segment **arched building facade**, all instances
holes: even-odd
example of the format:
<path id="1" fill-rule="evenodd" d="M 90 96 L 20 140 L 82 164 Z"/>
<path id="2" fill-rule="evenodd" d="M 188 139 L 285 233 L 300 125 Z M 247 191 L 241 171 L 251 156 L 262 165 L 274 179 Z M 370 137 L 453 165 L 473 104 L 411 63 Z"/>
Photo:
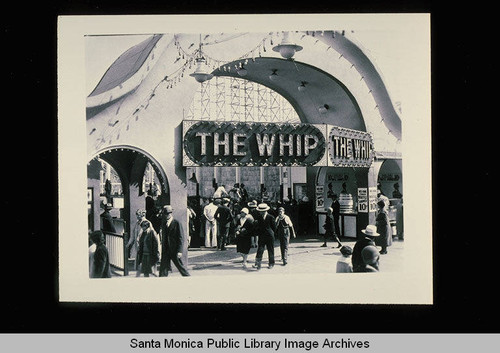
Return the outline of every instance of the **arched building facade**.
<path id="1" fill-rule="evenodd" d="M 393 186 L 398 183 L 399 193 L 404 193 L 401 146 L 402 130 L 401 116 L 389 94 L 381 73 L 353 33 L 348 31 L 327 30 L 260 33 L 206 33 L 202 34 L 162 33 L 149 36 L 120 55 L 108 69 L 86 101 L 88 174 L 88 185 L 93 191 L 89 228 L 98 229 L 98 217 L 101 206 L 97 159 L 105 160 L 116 170 L 122 183 L 123 203 L 114 214 L 125 222 L 124 231 L 129 233 L 136 209 L 145 207 L 144 173 L 149 162 L 159 183 L 160 194 L 155 200 L 158 206 L 172 204 L 175 217 L 187 228 L 187 203 L 190 196 L 200 197 L 210 195 L 210 188 L 221 184 L 246 183 L 257 196 L 264 186 L 271 190 L 277 203 L 291 198 L 308 203 L 304 207 L 313 220 L 304 229 L 306 234 L 320 234 L 324 208 L 329 206 L 328 188 L 339 194 L 344 184 L 352 200 L 352 207 L 343 219 L 343 235 L 355 238 L 366 225 L 374 222 L 377 188 L 393 200 Z M 205 164 L 186 155 L 186 133 L 192 125 L 207 122 L 215 134 L 224 123 L 238 123 L 248 126 L 276 126 L 276 140 L 281 126 L 307 127 L 321 130 L 325 139 L 321 156 L 312 163 L 295 160 L 229 162 L 220 160 Z M 354 142 L 358 136 L 369 142 L 367 155 L 363 163 L 352 159 Z M 200 57 L 204 57 L 204 68 L 211 79 L 201 83 L 189 76 L 196 70 Z M 332 156 L 333 146 L 338 136 L 350 140 L 344 156 Z M 294 43 L 296 51 L 290 58 L 283 57 L 279 45 Z M 308 141 L 305 137 L 300 144 L 314 144 L 317 140 Z M 284 104 L 275 103 L 277 98 L 285 100 Z M 186 239 L 184 257 L 188 260 Z M 86 41 L 97 40 L 92 36 L 87 36 Z M 214 134 L 206 138 L 213 143 Z"/>

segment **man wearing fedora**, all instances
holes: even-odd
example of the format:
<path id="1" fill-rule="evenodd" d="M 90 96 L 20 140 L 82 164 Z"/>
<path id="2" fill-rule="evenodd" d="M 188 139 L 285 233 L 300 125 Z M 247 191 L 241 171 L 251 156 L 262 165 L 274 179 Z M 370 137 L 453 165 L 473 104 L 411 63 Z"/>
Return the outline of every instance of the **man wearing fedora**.
<path id="1" fill-rule="evenodd" d="M 374 238 L 380 235 L 377 233 L 377 229 L 375 225 L 367 225 L 365 229 L 360 231 L 366 236 L 364 238 L 357 241 L 354 246 L 352 253 L 352 260 L 353 272 L 364 272 L 363 270 L 365 266 L 362 255 L 362 250 L 367 246 L 375 246 Z"/>
<path id="2" fill-rule="evenodd" d="M 115 228 L 112 215 L 111 216 L 110 211 L 113 207 L 111 203 L 107 203 L 104 207 L 104 212 L 100 215 L 101 219 L 102 227 L 101 225 L 101 230 L 105 232 L 109 232 L 116 233 L 116 228 Z"/>
<path id="3" fill-rule="evenodd" d="M 226 250 L 226 244 L 228 239 L 230 226 L 233 218 L 230 208 L 228 207 L 230 200 L 229 198 L 223 198 L 222 203 L 218 208 L 215 213 L 214 217 L 216 220 L 218 228 L 217 232 L 218 236 L 218 240 L 217 243 L 218 249 L 223 251 Z"/>
<path id="4" fill-rule="evenodd" d="M 164 205 L 163 210 L 164 220 L 161 227 L 162 238 L 162 249 L 160 267 L 160 277 L 166 277 L 171 269 L 171 261 L 176 266 L 182 276 L 190 276 L 190 275 L 183 263 L 181 259 L 182 253 L 182 228 L 178 221 L 174 219 L 172 214 L 173 210 L 171 205 Z"/>
<path id="5" fill-rule="evenodd" d="M 267 212 L 271 208 L 266 204 L 261 202 L 256 209 L 259 214 L 254 225 L 254 232 L 258 237 L 258 247 L 255 260 L 253 267 L 260 271 L 261 266 L 262 258 L 265 249 L 267 249 L 269 261 L 269 268 L 272 269 L 275 263 L 274 254 L 274 246 L 276 227 L 275 218 Z"/>

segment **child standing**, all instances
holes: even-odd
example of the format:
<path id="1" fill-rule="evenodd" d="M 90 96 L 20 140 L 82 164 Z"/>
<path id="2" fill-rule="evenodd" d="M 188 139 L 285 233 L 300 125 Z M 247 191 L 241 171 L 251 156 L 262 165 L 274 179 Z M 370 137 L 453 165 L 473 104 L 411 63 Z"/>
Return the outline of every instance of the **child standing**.
<path id="1" fill-rule="evenodd" d="M 341 254 L 342 254 L 341 258 L 337 261 L 336 272 L 339 273 L 349 273 L 353 272 L 351 260 L 352 250 L 353 249 L 349 246 L 342 246 L 340 249 Z"/>

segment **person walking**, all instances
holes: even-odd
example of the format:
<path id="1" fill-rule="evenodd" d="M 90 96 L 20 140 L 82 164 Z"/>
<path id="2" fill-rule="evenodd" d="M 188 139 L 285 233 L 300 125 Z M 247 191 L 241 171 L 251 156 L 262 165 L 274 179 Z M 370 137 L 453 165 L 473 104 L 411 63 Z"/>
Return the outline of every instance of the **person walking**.
<path id="1" fill-rule="evenodd" d="M 146 211 L 142 209 L 136 209 L 136 215 L 137 221 L 134 223 L 129 240 L 127 244 L 127 250 L 128 248 L 130 253 L 129 258 L 134 259 L 134 267 L 136 271 L 136 276 L 139 276 L 141 272 L 140 267 L 140 263 L 138 260 L 138 253 L 140 242 L 141 237 L 143 232 L 141 224 L 146 218 Z"/>
<path id="2" fill-rule="evenodd" d="M 385 202 L 381 200 L 377 202 L 378 209 L 378 213 L 376 217 L 376 224 L 377 232 L 381 235 L 375 239 L 376 245 L 381 247 L 380 254 L 387 254 L 387 247 L 392 245 L 392 228 L 390 224 L 388 213 L 385 206 Z"/>
<path id="3" fill-rule="evenodd" d="M 353 272 L 362 272 L 364 265 L 363 259 L 361 254 L 363 249 L 367 246 L 375 246 L 374 239 L 380 235 L 377 231 L 376 225 L 367 225 L 365 229 L 361 230 L 364 235 L 364 237 L 356 241 L 353 249 L 352 256 L 352 260 Z"/>
<path id="4" fill-rule="evenodd" d="M 353 271 L 351 259 L 352 252 L 352 248 L 349 246 L 342 246 L 340 249 L 341 254 L 341 258 L 337 261 L 336 268 L 336 273 L 352 273 Z"/>
<path id="5" fill-rule="evenodd" d="M 91 233 L 91 240 L 96 246 L 94 253 L 93 260 L 93 267 L 91 273 L 91 278 L 111 278 L 111 274 L 108 249 L 104 243 L 104 232 L 98 230 Z"/>
<path id="6" fill-rule="evenodd" d="M 382 201 L 384 202 L 384 208 L 387 213 L 389 212 L 390 201 L 388 197 L 382 192 L 380 188 L 378 189 L 377 190 L 377 202 Z"/>
<path id="7" fill-rule="evenodd" d="M 144 277 L 148 277 L 155 272 L 151 269 L 156 266 L 159 259 L 159 248 L 158 239 L 156 233 L 149 220 L 145 219 L 140 224 L 142 231 L 142 235 L 140 238 L 138 253 L 138 262 L 140 265 L 140 273 L 144 273 Z"/>
<path id="8" fill-rule="evenodd" d="M 332 197 L 332 203 L 330 207 L 332 210 L 333 221 L 334 229 L 334 235 L 335 233 L 334 240 L 335 240 L 339 243 L 339 247 L 341 246 L 340 237 L 341 234 L 340 231 L 339 221 L 340 217 L 340 203 L 339 203 L 337 194 L 333 194 Z"/>
<path id="9" fill-rule="evenodd" d="M 116 233 L 116 227 L 115 229 L 113 218 L 110 212 L 113 207 L 112 204 L 108 203 L 104 206 L 104 212 L 100 215 L 101 219 L 102 226 L 101 229 L 103 232 L 107 232 Z"/>
<path id="10" fill-rule="evenodd" d="M 337 240 L 338 246 L 335 248 L 339 248 L 343 247 L 339 239 L 335 230 L 335 220 L 333 214 L 333 209 L 330 207 L 327 208 L 327 213 L 324 226 L 325 230 L 324 243 L 320 246 L 322 247 L 326 247 L 328 238 L 333 238 L 336 242 Z"/>
<path id="11" fill-rule="evenodd" d="M 273 268 L 275 263 L 274 252 L 274 245 L 276 229 L 276 223 L 274 217 L 267 212 L 271 208 L 266 204 L 261 202 L 256 209 L 259 213 L 258 217 L 257 217 L 254 229 L 255 234 L 257 234 L 258 238 L 258 245 L 257 252 L 255 260 L 254 268 L 260 271 L 263 254 L 265 249 L 267 249 L 269 262 L 269 269 Z"/>
<path id="12" fill-rule="evenodd" d="M 251 239 L 253 232 L 254 218 L 249 212 L 248 208 L 243 208 L 240 213 L 239 218 L 237 221 L 236 234 L 236 238 L 237 252 L 242 255 L 243 259 L 243 266 L 246 270 L 247 266 L 248 255 L 251 248 Z"/>
<path id="13" fill-rule="evenodd" d="M 284 207 L 278 207 L 278 215 L 275 220 L 276 224 L 276 233 L 278 238 L 280 242 L 280 247 L 282 262 L 283 266 L 287 265 L 288 259 L 288 250 L 290 238 L 291 235 L 294 239 L 296 236 L 293 224 L 289 216 L 285 214 L 285 210 Z"/>
<path id="14" fill-rule="evenodd" d="M 160 277 L 167 277 L 168 273 L 171 269 L 171 263 L 172 261 L 182 276 L 190 276 L 190 275 L 183 263 L 181 258 L 182 256 L 182 229 L 180 223 L 175 219 L 174 219 L 172 214 L 173 210 L 171 205 L 166 205 L 163 207 L 163 211 L 165 218 L 161 228 L 162 236 L 162 247 L 160 269 Z"/>
<path id="15" fill-rule="evenodd" d="M 259 215 L 259 211 L 258 213 L 257 208 L 258 205 L 256 200 L 252 200 L 247 204 L 249 212 L 255 220 L 257 220 Z M 258 236 L 254 231 L 253 234 L 251 238 L 251 244 L 252 248 L 257 248 L 258 246 Z"/>
<path id="16" fill-rule="evenodd" d="M 215 218 L 215 214 L 218 208 L 213 199 L 211 199 L 208 205 L 205 206 L 203 213 L 206 219 L 205 228 L 205 247 L 209 248 L 213 247 L 217 247 L 217 221 Z"/>
<path id="17" fill-rule="evenodd" d="M 232 215 L 231 211 L 228 206 L 230 201 L 228 198 L 224 198 L 221 205 L 219 206 L 214 215 L 218 228 L 217 232 L 218 236 L 217 245 L 218 243 L 218 249 L 222 251 L 226 250 L 226 245 L 232 220 Z"/>

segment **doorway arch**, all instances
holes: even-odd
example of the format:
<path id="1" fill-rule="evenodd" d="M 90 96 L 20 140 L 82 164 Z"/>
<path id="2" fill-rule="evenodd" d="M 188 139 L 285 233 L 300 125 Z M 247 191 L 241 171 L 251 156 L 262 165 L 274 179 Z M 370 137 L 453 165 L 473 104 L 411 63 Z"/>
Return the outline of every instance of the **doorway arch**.
<path id="1" fill-rule="evenodd" d="M 99 188 L 95 187 L 100 182 L 99 177 L 99 172 L 95 170 L 100 167 L 99 159 L 109 163 L 116 172 L 121 182 L 123 193 L 123 207 L 119 209 L 117 214 L 125 223 L 124 232 L 130 234 L 130 226 L 135 218 L 135 211 L 140 208 L 146 209 L 146 191 L 143 187 L 143 180 L 146 169 L 149 163 L 158 177 L 160 192 L 155 203 L 157 208 L 170 203 L 170 190 L 167 176 L 160 163 L 149 153 L 137 147 L 128 145 L 119 145 L 117 146 L 107 147 L 95 153 L 88 164 L 88 185 L 94 185 L 94 202 L 93 205 L 94 229 L 98 229 L 100 203 L 99 192 Z"/>

